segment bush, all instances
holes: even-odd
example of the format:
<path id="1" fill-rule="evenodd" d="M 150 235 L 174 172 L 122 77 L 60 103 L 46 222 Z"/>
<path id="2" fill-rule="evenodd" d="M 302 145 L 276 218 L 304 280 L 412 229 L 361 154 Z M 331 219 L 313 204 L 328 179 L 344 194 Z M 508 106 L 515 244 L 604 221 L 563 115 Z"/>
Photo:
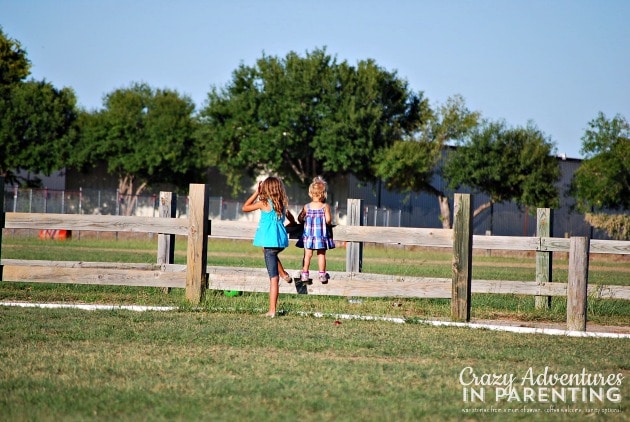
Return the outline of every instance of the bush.
<path id="1" fill-rule="evenodd" d="M 585 213 L 585 220 L 594 227 L 606 231 L 609 236 L 617 240 L 630 240 L 630 215 L 619 214 L 615 215 L 603 214 Z"/>

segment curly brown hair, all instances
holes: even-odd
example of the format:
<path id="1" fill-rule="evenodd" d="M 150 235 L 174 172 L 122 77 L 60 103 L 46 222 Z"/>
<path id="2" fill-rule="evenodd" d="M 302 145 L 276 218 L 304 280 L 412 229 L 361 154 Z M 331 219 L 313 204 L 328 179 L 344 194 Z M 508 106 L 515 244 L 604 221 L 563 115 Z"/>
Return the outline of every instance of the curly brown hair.
<path id="1" fill-rule="evenodd" d="M 273 208 L 279 218 L 281 218 L 284 212 L 288 207 L 288 198 L 283 183 L 278 177 L 270 176 L 261 183 L 259 191 L 259 201 L 266 201 L 270 199 L 272 202 Z"/>

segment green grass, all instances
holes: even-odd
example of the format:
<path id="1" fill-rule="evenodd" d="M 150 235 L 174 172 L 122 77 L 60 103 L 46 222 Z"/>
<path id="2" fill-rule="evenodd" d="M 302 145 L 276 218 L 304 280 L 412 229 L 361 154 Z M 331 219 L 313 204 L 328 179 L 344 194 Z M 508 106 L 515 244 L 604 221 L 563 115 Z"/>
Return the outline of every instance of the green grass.
<path id="1" fill-rule="evenodd" d="M 575 414 L 546 414 L 552 403 L 494 402 L 494 388 L 489 388 L 486 402 L 464 403 L 459 374 L 467 366 L 479 373 L 513 374 L 521 379 L 531 367 L 537 376 L 548 367 L 551 373 L 582 373 L 621 374 L 625 379 L 620 388 L 623 401 L 599 403 L 558 403 L 556 407 L 582 411 L 579 417 L 604 421 L 603 414 L 587 413 L 587 408 L 610 409 L 627 418 L 630 368 L 627 354 L 630 340 L 556 337 L 372 321 L 343 320 L 340 325 L 330 318 L 312 318 L 291 314 L 270 320 L 249 312 L 209 312 L 204 310 L 172 312 L 91 311 L 60 309 L 31 309 L 0 307 L 0 358 L 0 413 L 5 421 L 38 420 L 180 420 L 258 421 L 277 420 L 331 421 L 387 421 L 505 419 L 505 414 L 486 413 L 477 417 L 462 412 L 466 409 L 523 409 L 542 412 L 546 420 L 574 420 Z M 530 420 L 530 414 L 513 414 L 509 419 Z"/>

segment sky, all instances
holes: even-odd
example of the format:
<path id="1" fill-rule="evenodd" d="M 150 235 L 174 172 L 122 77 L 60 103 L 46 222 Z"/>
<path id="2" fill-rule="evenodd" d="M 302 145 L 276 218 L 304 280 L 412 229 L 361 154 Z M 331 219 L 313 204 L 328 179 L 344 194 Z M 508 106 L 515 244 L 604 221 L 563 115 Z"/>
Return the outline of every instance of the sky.
<path id="1" fill-rule="evenodd" d="M 422 93 L 435 107 L 455 95 L 462 95 L 468 108 L 493 121 L 503 120 L 512 127 L 534 124 L 556 145 L 556 153 L 581 159 L 581 139 L 588 124 L 602 111 L 609 119 L 618 114 L 630 119 L 630 0 L 211 0 L 0 0 L 0 23 L 6 36 L 20 42 L 32 64 L 31 78 L 48 81 L 57 87 L 70 87 L 76 92 L 79 106 L 91 110 L 103 108 L 103 95 L 141 81 L 155 88 L 172 89 L 190 97 L 200 109 L 212 87 L 225 87 L 231 80 L 233 71 L 240 65 L 253 66 L 263 55 L 285 57 L 290 51 L 302 55 L 323 48 L 338 61 L 353 64 L 369 59 L 408 82 L 410 90 Z"/>

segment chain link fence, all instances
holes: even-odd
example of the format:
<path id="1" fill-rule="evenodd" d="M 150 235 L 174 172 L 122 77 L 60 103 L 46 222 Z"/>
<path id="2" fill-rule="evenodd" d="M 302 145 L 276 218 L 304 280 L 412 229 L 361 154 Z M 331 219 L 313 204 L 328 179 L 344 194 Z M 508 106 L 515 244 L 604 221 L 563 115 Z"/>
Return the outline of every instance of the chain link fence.
<path id="1" fill-rule="evenodd" d="M 154 194 L 133 196 L 121 194 L 116 190 L 81 189 L 77 191 L 45 189 L 23 189 L 14 188 L 4 191 L 4 212 L 77 214 L 114 215 L 155 217 L 159 216 L 159 194 Z M 368 226 L 397 227 L 429 227 L 442 228 L 438 216 L 439 211 L 435 207 L 435 199 L 429 198 L 418 207 L 410 207 L 403 204 L 400 209 L 370 205 L 363 205 L 363 225 Z M 474 218 L 474 234 L 514 235 L 531 236 L 535 235 L 536 225 L 535 215 L 510 203 L 494 205 L 494 209 Z M 557 237 L 584 236 L 599 239 L 609 239 L 605 232 L 595 230 L 585 222 L 582 214 L 572 213 L 566 206 L 554 211 L 553 235 Z M 214 196 L 209 198 L 209 214 L 211 219 L 239 221 L 257 221 L 260 213 L 243 213 L 241 209 L 243 201 Z M 345 206 L 340 206 L 338 202 L 332 202 L 333 225 L 345 224 L 347 211 Z M 176 217 L 186 217 L 188 213 L 188 196 L 177 196 Z M 291 205 L 290 210 L 296 217 L 300 211 L 301 205 Z"/>
<path id="2" fill-rule="evenodd" d="M 76 191 L 45 189 L 21 189 L 4 190 L 4 212 L 10 212 L 109 215 L 116 215 L 157 217 L 159 213 L 159 195 L 155 194 L 134 196 L 121 194 L 116 190 L 81 189 Z M 220 197 L 209 197 L 209 214 L 211 219 L 256 221 L 259 213 L 244 213 L 240 210 L 244 202 Z M 365 206 L 365 225 L 400 225 L 400 211 Z M 186 217 L 188 213 L 188 196 L 177 197 L 176 217 Z M 339 224 L 345 221 L 346 210 L 336 203 L 331 206 L 333 215 L 333 224 Z M 295 217 L 299 213 L 301 206 L 293 206 L 290 210 Z"/>

